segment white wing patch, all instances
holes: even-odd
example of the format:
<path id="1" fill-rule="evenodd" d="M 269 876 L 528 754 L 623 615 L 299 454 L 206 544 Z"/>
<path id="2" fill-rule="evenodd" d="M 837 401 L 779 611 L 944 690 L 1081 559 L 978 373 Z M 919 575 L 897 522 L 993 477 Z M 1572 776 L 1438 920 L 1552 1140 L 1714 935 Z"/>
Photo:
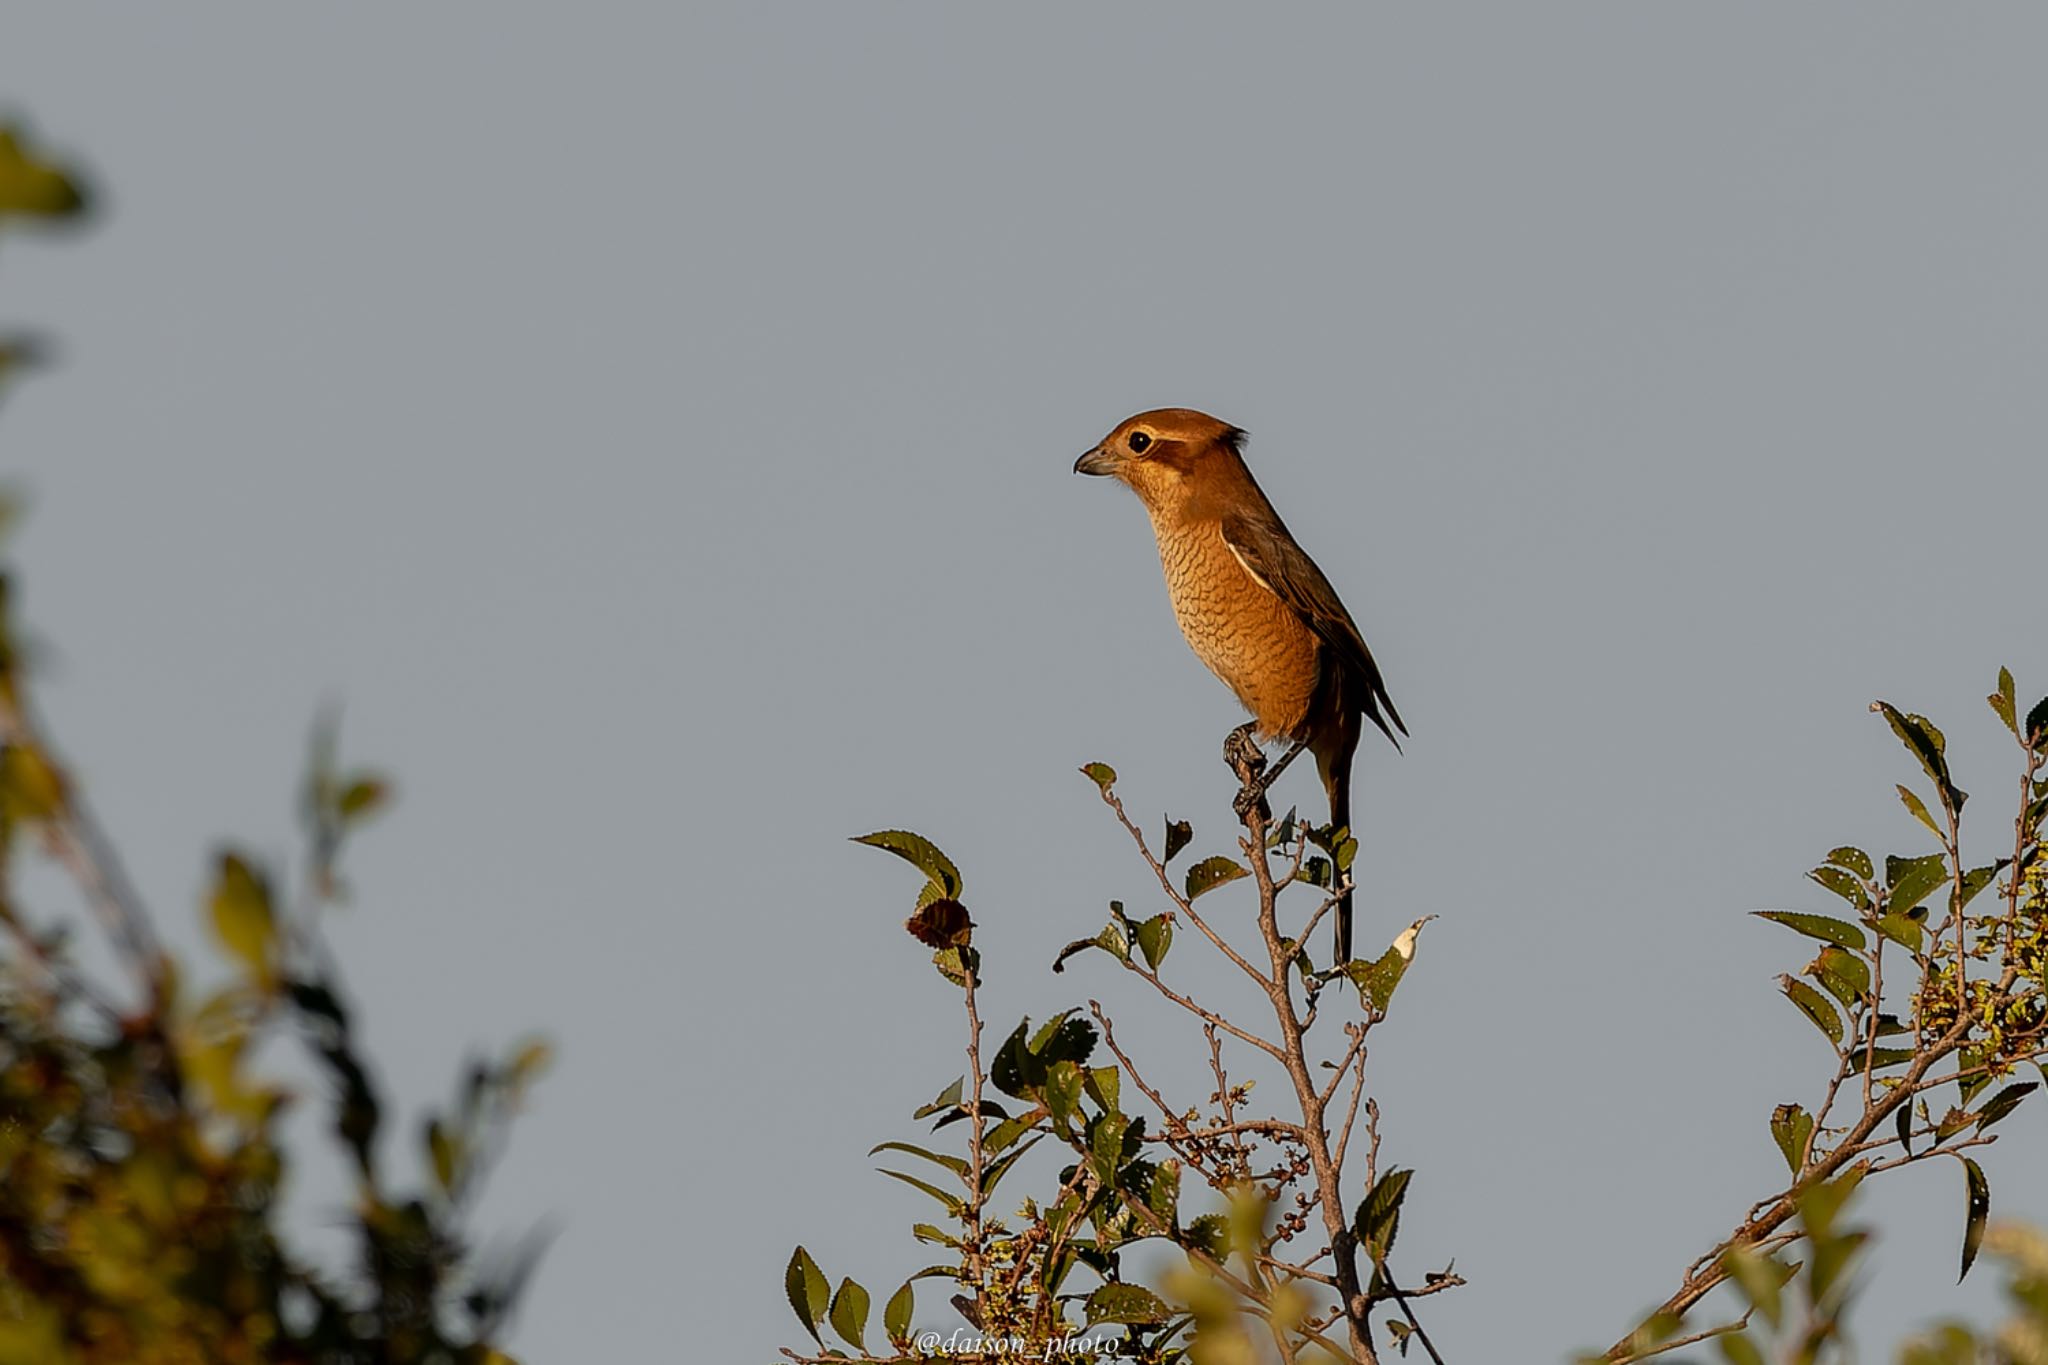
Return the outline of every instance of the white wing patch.
<path id="1" fill-rule="evenodd" d="M 1225 535 L 1224 541 L 1232 556 L 1252 580 L 1269 593 L 1275 592 L 1271 586 L 1254 568 L 1237 546 Z"/>

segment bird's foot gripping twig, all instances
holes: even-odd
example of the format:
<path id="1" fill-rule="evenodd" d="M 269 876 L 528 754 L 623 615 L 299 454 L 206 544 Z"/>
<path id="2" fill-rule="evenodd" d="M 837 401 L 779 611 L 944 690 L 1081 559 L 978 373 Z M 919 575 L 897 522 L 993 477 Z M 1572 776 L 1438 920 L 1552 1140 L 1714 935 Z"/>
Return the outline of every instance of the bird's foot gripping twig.
<path id="1" fill-rule="evenodd" d="M 1230 732 L 1224 743 L 1224 759 L 1240 782 L 1240 790 L 1233 802 L 1233 807 L 1241 822 L 1245 822 L 1250 812 L 1256 807 L 1262 820 L 1271 821 L 1271 811 L 1265 800 L 1265 793 L 1306 745 L 1306 741 L 1297 741 L 1270 767 L 1254 736 L 1257 722 L 1247 722 Z"/>

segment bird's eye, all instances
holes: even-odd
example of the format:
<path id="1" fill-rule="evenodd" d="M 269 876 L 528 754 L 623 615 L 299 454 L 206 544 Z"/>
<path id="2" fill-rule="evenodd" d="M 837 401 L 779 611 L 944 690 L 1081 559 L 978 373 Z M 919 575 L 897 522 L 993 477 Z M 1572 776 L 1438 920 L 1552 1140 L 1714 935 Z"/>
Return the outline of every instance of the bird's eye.
<path id="1" fill-rule="evenodd" d="M 1129 449 L 1134 453 L 1142 454 L 1152 443 L 1152 438 L 1143 431 L 1134 431 L 1129 436 L 1127 442 Z"/>

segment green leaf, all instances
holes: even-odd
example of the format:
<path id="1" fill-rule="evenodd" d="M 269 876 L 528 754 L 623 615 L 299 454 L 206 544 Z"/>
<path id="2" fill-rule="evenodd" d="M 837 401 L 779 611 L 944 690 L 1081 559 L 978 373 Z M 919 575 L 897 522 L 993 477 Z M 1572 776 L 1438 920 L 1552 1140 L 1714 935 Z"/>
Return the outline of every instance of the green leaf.
<path id="1" fill-rule="evenodd" d="M 1866 946 L 1866 938 L 1861 929 L 1844 921 L 1824 916 L 1788 911 L 1767 910 L 1750 912 L 1755 916 L 1785 926 L 1805 936 L 1842 947 L 1860 950 Z"/>
<path id="2" fill-rule="evenodd" d="M 959 1239 L 948 1234 L 934 1225 L 923 1223 L 913 1223 L 912 1228 L 913 1236 L 917 1240 L 932 1244 L 941 1245 L 951 1248 L 958 1248 L 961 1244 Z"/>
<path id="3" fill-rule="evenodd" d="M 1839 1047 L 1844 1037 L 1844 1023 L 1832 1003 L 1818 991 L 1804 982 L 1788 976 L 1780 976 L 1781 989 L 1804 1015 L 1827 1035 L 1832 1043 Z"/>
<path id="4" fill-rule="evenodd" d="M 1765 1360 L 1760 1350 L 1748 1335 L 1742 1332 L 1728 1332 L 1715 1338 L 1717 1348 L 1728 1365 L 1765 1365 Z"/>
<path id="5" fill-rule="evenodd" d="M 1359 989 L 1362 1005 L 1385 1014 L 1390 1006 L 1391 998 L 1408 965 L 1408 958 L 1390 946 L 1379 958 L 1368 962 L 1355 959 L 1340 968 L 1346 976 Z"/>
<path id="6" fill-rule="evenodd" d="M 1906 809 L 1936 837 L 1942 837 L 1942 833 L 1924 802 L 1916 793 L 1902 784 L 1897 784 L 1896 789 Z"/>
<path id="7" fill-rule="evenodd" d="M 1964 908 L 2009 864 L 2010 860 L 2002 858 L 1991 864 L 1967 870 L 1962 876 L 1959 887 L 1951 891 L 1951 908 L 1959 912 Z"/>
<path id="8" fill-rule="evenodd" d="M 964 1159 L 946 1154 L 938 1153 L 900 1141 L 889 1141 L 877 1145 L 868 1151 L 869 1157 L 884 1151 L 900 1152 L 916 1156 L 944 1167 L 963 1178 L 969 1170 L 969 1163 Z"/>
<path id="9" fill-rule="evenodd" d="M 1980 1166 L 1972 1159 L 1960 1157 L 1966 1173 L 1967 1197 L 1966 1227 L 1962 1247 L 1959 1283 L 1967 1276 L 1981 1245 L 1988 1217 L 1990 1198 L 1988 1182 Z"/>
<path id="10" fill-rule="evenodd" d="M 2023 738 L 2018 725 L 2015 681 L 2008 668 L 2000 667 L 1997 690 L 1987 697 L 1987 702 L 2008 729 L 2018 738 Z"/>
<path id="11" fill-rule="evenodd" d="M 1165 828 L 1162 863 L 1169 863 L 1192 840 L 1192 829 L 1190 823 L 1184 820 L 1173 820 L 1168 818 Z"/>
<path id="12" fill-rule="evenodd" d="M 1863 886 L 1853 875 L 1841 868 L 1830 865 L 1825 865 L 1811 870 L 1806 875 L 1859 910 L 1869 908 L 1869 898 Z"/>
<path id="13" fill-rule="evenodd" d="M 1831 850 L 1827 856 L 1826 862 L 1848 871 L 1866 882 L 1875 878 L 1874 866 L 1868 854 L 1861 849 L 1853 846 L 1842 846 Z"/>
<path id="14" fill-rule="evenodd" d="M 1774 1109 L 1770 1122 L 1772 1135 L 1785 1159 L 1792 1174 L 1796 1176 L 1801 1170 L 1807 1143 L 1814 1126 L 1814 1119 L 1798 1104 L 1781 1104 Z"/>
<path id="15" fill-rule="evenodd" d="M 1923 716 L 1901 712 L 1887 702 L 1875 701 L 1871 709 L 1880 713 L 1943 794 L 1946 806 L 1951 811 L 1960 813 L 1968 795 L 1954 786 L 1945 757 L 1945 740 L 1941 731 Z"/>
<path id="16" fill-rule="evenodd" d="M 368 818 L 388 804 L 391 793 L 390 783 L 380 778 L 363 775 L 354 779 L 345 787 L 338 798 L 337 809 L 342 820 L 353 824 Z"/>
<path id="17" fill-rule="evenodd" d="M 1815 977 L 1847 1010 L 1853 1010 L 1869 993 L 1871 980 L 1869 968 L 1861 957 L 1831 945 L 1824 948 L 1809 970 Z"/>
<path id="18" fill-rule="evenodd" d="M 1198 1217 L 1183 1230 L 1182 1239 L 1184 1244 L 1217 1259 L 1223 1258 L 1229 1252 L 1229 1223 L 1223 1215 L 1211 1213 Z"/>
<path id="19" fill-rule="evenodd" d="M 1082 766 L 1079 771 L 1096 783 L 1103 793 L 1107 794 L 1117 780 L 1117 775 L 1114 769 L 1108 765 L 1098 762 L 1092 762 Z"/>
<path id="20" fill-rule="evenodd" d="M 1908 914 L 1893 912 L 1880 916 L 1875 927 L 1884 937 L 1900 944 L 1916 954 L 1920 953 L 1922 942 L 1922 925 Z"/>
<path id="21" fill-rule="evenodd" d="M 865 1354 L 864 1333 L 870 1306 L 870 1298 L 866 1290 L 849 1278 L 845 1278 L 831 1303 L 829 1313 L 830 1321 L 834 1329 L 840 1336 Z"/>
<path id="22" fill-rule="evenodd" d="M 1043 1139 L 1044 1134 L 1038 1134 L 1000 1159 L 992 1163 L 984 1170 L 982 1192 L 984 1198 L 991 1194 L 1004 1176 L 1021 1158 Z"/>
<path id="23" fill-rule="evenodd" d="M 1948 880 L 1948 870 L 1944 855 L 1937 853 L 1909 859 L 1887 856 L 1886 869 L 1889 890 L 1887 896 L 1887 910 L 1905 912 L 1917 906 L 1935 889 Z"/>
<path id="24" fill-rule="evenodd" d="M 1170 949 L 1173 937 L 1172 924 L 1167 914 L 1163 912 L 1145 921 L 1139 926 L 1137 934 L 1138 946 L 1146 961 L 1147 965 L 1156 971 Z"/>
<path id="25" fill-rule="evenodd" d="M 1086 1072 L 1083 1067 L 1071 1060 L 1062 1059 L 1049 1066 L 1043 1091 L 1045 1103 L 1056 1130 L 1064 1131 L 1070 1119 L 1079 1113 Z"/>
<path id="26" fill-rule="evenodd" d="M 1124 1139 L 1130 1121 L 1120 1113 L 1109 1113 L 1098 1117 L 1090 1126 L 1090 1150 L 1096 1175 L 1106 1184 L 1113 1185 L 1117 1168 L 1122 1162 Z"/>
<path id="27" fill-rule="evenodd" d="M 870 835 L 856 835 L 853 843 L 866 843 L 870 849 L 885 849 L 937 883 L 945 899 L 956 900 L 961 897 L 961 870 L 952 866 L 952 860 L 938 850 L 938 846 L 923 835 L 915 835 L 906 829 L 879 829 Z"/>
<path id="28" fill-rule="evenodd" d="M 946 1208 L 950 1216 L 959 1216 L 964 1206 L 963 1200 L 926 1182 L 903 1173 L 880 1167 L 880 1173 L 925 1192 Z"/>
<path id="29" fill-rule="evenodd" d="M 1119 1112 L 1120 1073 L 1114 1065 L 1089 1069 L 1084 1084 L 1088 1094 L 1105 1113 Z"/>
<path id="30" fill-rule="evenodd" d="M 1075 940 L 1065 945 L 1053 961 L 1052 969 L 1055 974 L 1064 973 L 1064 964 L 1069 958 L 1086 951 L 1099 948 L 1109 953 L 1121 962 L 1129 963 L 1129 945 L 1125 935 L 1113 922 L 1091 938 Z"/>
<path id="31" fill-rule="evenodd" d="M 1782 1321 L 1782 1288 L 1795 1269 L 1761 1253 L 1746 1245 L 1736 1245 L 1723 1254 L 1723 1264 L 1749 1302 L 1774 1329 Z"/>
<path id="32" fill-rule="evenodd" d="M 1087 1325 L 1094 1326 L 1103 1323 L 1146 1325 L 1164 1322 L 1170 1314 L 1166 1305 L 1148 1290 L 1139 1285 L 1113 1282 L 1101 1286 L 1088 1296 L 1085 1307 Z"/>
<path id="33" fill-rule="evenodd" d="M 272 967 L 271 957 L 277 934 L 269 887 L 260 873 L 237 854 L 222 854 L 210 905 L 215 931 L 229 950 L 255 972 L 268 978 Z"/>
<path id="34" fill-rule="evenodd" d="M 85 196 L 78 183 L 56 165 L 24 150 L 17 127 L 0 124 L 0 217 L 14 215 L 56 219 L 73 217 L 83 212 L 87 205 Z"/>
<path id="35" fill-rule="evenodd" d="M 987 1131 L 983 1140 L 984 1155 L 992 1157 L 1004 1151 L 1035 1127 L 1036 1119 L 1028 1114 L 1006 1119 Z"/>
<path id="36" fill-rule="evenodd" d="M 1215 854 L 1190 867 L 1186 875 L 1185 885 L 1186 897 L 1190 902 L 1216 887 L 1249 875 L 1248 870 L 1227 857 Z"/>
<path id="37" fill-rule="evenodd" d="M 942 1111 L 957 1109 L 961 1105 L 964 1085 L 964 1076 L 954 1082 L 933 1101 L 917 1109 L 911 1117 L 915 1120 L 920 1120 Z"/>
<path id="38" fill-rule="evenodd" d="M 1313 854 L 1304 860 L 1300 874 L 1303 880 L 1317 887 L 1327 889 L 1332 885 L 1333 873 L 1329 860 Z"/>
<path id="39" fill-rule="evenodd" d="M 1852 1058 L 1858 1071 L 1868 1070 L 1873 1072 L 1911 1061 L 1918 1055 L 1913 1048 L 1885 1047 L 1855 1047 L 1852 1052 Z"/>
<path id="40" fill-rule="evenodd" d="M 939 886 L 945 898 L 958 899 L 963 888 L 961 876 L 952 861 L 930 841 L 915 833 L 901 830 L 884 830 L 852 838 L 854 842 L 888 851 L 910 863 Z"/>
<path id="41" fill-rule="evenodd" d="M 915 1306 L 912 1282 L 906 1281 L 890 1299 L 884 1309 L 883 1320 L 885 1331 L 893 1344 L 907 1340 Z"/>
<path id="42" fill-rule="evenodd" d="M 1390 1253 L 1398 1230 L 1399 1212 L 1413 1174 L 1412 1170 L 1394 1167 L 1381 1176 L 1359 1208 L 1354 1219 L 1354 1232 L 1360 1244 L 1366 1248 L 1374 1264 L 1381 1265 Z"/>
<path id="43" fill-rule="evenodd" d="M 2004 1087 L 1985 1103 L 1977 1115 L 1976 1126 L 1979 1133 L 2008 1116 L 2026 1096 L 2039 1087 L 2036 1082 L 2019 1082 Z"/>
<path id="44" fill-rule="evenodd" d="M 805 1328 L 822 1349 L 824 1344 L 817 1327 L 827 1313 L 830 1296 L 829 1282 L 806 1250 L 799 1244 L 788 1264 L 785 1275 L 785 1288 L 788 1301 Z"/>

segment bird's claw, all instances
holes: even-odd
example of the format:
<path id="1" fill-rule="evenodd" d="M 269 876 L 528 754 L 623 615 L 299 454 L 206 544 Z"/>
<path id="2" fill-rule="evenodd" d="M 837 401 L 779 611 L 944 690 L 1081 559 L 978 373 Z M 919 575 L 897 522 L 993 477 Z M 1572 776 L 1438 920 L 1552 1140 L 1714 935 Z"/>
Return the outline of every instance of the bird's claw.
<path id="1" fill-rule="evenodd" d="M 1228 733 L 1223 748 L 1225 761 L 1240 781 L 1240 790 L 1233 801 L 1233 809 L 1241 823 L 1247 823 L 1250 812 L 1256 808 L 1263 820 L 1270 820 L 1272 814 L 1263 797 L 1271 779 L 1266 776 L 1267 761 L 1254 736 L 1256 722 L 1247 722 Z"/>

